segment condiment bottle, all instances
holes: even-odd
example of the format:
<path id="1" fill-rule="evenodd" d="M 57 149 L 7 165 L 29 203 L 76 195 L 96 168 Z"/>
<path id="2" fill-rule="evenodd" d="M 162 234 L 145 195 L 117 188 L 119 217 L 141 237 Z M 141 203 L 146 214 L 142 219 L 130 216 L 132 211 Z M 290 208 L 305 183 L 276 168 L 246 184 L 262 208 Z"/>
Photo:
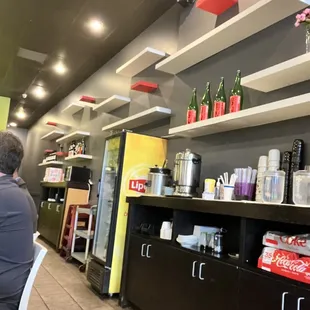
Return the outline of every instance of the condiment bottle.
<path id="1" fill-rule="evenodd" d="M 188 105 L 187 116 L 187 124 L 193 123 L 197 121 L 198 119 L 198 111 L 197 96 L 197 92 L 196 88 L 194 88 L 192 94 L 191 100 L 189 106 Z"/>
<path id="2" fill-rule="evenodd" d="M 241 111 L 243 107 L 243 89 L 241 85 L 241 71 L 239 70 L 238 69 L 237 74 L 235 80 L 234 86 L 232 90 L 231 89 L 230 100 L 229 113 Z"/>
<path id="3" fill-rule="evenodd" d="M 206 88 L 204 95 L 203 95 L 200 107 L 199 120 L 204 120 L 208 119 L 212 117 L 212 102 L 210 90 L 210 82 L 208 82 Z"/>
<path id="4" fill-rule="evenodd" d="M 222 77 L 220 82 L 218 90 L 216 94 L 213 106 L 213 117 L 216 117 L 221 116 L 225 114 L 226 104 L 226 97 L 224 83 L 224 77 Z"/>

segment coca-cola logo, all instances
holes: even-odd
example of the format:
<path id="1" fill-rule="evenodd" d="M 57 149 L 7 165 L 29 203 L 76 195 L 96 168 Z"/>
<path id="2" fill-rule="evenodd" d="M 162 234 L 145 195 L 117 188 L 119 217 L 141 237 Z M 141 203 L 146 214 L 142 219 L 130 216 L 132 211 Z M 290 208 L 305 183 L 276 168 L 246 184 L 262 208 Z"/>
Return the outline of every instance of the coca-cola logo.
<path id="1" fill-rule="evenodd" d="M 301 260 L 299 259 L 294 260 L 290 259 L 286 256 L 281 254 L 277 254 L 273 261 L 276 265 L 277 267 L 282 268 L 289 270 L 293 272 L 303 273 L 308 269 L 309 265 L 309 263 Z"/>
<path id="2" fill-rule="evenodd" d="M 307 241 L 306 239 L 303 239 L 297 236 L 280 236 L 280 241 L 284 244 L 300 247 L 306 247 Z"/>
<path id="3" fill-rule="evenodd" d="M 129 190 L 135 191 L 141 193 L 145 193 L 145 186 L 146 180 L 144 179 L 133 179 L 135 180 L 130 180 L 129 183 Z"/>

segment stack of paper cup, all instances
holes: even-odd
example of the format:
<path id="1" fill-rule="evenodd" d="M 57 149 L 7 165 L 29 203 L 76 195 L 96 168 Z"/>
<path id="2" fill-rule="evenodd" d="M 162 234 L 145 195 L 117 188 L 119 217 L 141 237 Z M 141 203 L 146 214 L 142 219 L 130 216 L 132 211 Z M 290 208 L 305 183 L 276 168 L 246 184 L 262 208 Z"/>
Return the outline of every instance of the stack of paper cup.
<path id="1" fill-rule="evenodd" d="M 161 239 L 170 240 L 172 239 L 172 223 L 168 221 L 164 221 L 162 224 L 160 232 L 160 237 Z"/>
<path id="2" fill-rule="evenodd" d="M 280 167 L 280 151 L 277 149 L 272 149 L 269 151 L 268 162 L 268 170 L 278 170 Z"/>
<path id="3" fill-rule="evenodd" d="M 267 172 L 268 161 L 268 157 L 266 156 L 260 156 L 258 164 L 257 182 L 256 187 L 256 193 L 255 200 L 259 202 L 260 202 L 264 201 L 262 199 L 263 179 L 263 175 L 266 170 Z"/>

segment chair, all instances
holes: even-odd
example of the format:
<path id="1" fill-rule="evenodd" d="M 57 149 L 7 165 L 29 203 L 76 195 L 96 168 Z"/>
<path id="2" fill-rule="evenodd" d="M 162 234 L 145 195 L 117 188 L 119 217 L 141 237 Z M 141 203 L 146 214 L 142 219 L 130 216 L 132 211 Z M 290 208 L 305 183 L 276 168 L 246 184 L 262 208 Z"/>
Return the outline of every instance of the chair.
<path id="1" fill-rule="evenodd" d="M 37 241 L 36 240 L 40 235 L 40 234 L 37 230 L 37 232 L 33 234 L 33 242 Z"/>
<path id="2" fill-rule="evenodd" d="M 34 243 L 34 260 L 32 268 L 29 275 L 25 286 L 23 291 L 19 307 L 19 310 L 27 310 L 29 300 L 34 282 L 35 279 L 39 269 L 45 256 L 47 252 L 47 249 L 41 245 L 35 242 Z"/>

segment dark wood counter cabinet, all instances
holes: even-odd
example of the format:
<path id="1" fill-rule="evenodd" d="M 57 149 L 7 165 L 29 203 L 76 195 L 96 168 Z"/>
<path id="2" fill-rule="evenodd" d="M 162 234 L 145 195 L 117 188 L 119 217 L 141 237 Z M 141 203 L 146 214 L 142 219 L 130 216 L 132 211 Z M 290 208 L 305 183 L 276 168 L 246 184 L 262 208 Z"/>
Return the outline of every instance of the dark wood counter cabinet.
<path id="1" fill-rule="evenodd" d="M 120 301 L 122 308 L 129 305 L 141 310 L 200 310 L 204 309 L 217 310 L 310 310 L 310 285 L 296 281 L 264 271 L 256 267 L 260 255 L 263 248 L 262 237 L 269 230 L 285 232 L 291 234 L 310 232 L 310 209 L 284 205 L 276 205 L 236 202 L 207 201 L 196 199 L 190 199 L 142 196 L 137 198 L 128 197 L 129 208 L 126 244 Z M 216 255 L 211 252 L 203 252 L 199 250 L 183 248 L 175 241 L 179 234 L 192 234 L 194 225 L 198 225 L 222 227 L 228 230 L 224 241 L 225 251 L 222 255 Z M 171 241 L 159 239 L 159 229 L 163 221 L 173 221 L 173 237 Z M 139 233 L 137 228 L 143 223 L 151 224 L 155 228 L 152 234 L 146 235 Z M 231 258 L 227 253 L 239 253 L 239 259 Z"/>
<path id="2" fill-rule="evenodd" d="M 41 182 L 41 201 L 39 210 L 38 229 L 42 237 L 46 240 L 58 250 L 61 246 L 61 238 L 63 234 L 65 221 L 70 204 L 84 204 L 88 203 L 89 189 L 88 185 L 83 183 L 69 182 L 57 182 L 53 183 L 49 182 Z M 49 201 L 52 197 L 53 201 Z"/>

